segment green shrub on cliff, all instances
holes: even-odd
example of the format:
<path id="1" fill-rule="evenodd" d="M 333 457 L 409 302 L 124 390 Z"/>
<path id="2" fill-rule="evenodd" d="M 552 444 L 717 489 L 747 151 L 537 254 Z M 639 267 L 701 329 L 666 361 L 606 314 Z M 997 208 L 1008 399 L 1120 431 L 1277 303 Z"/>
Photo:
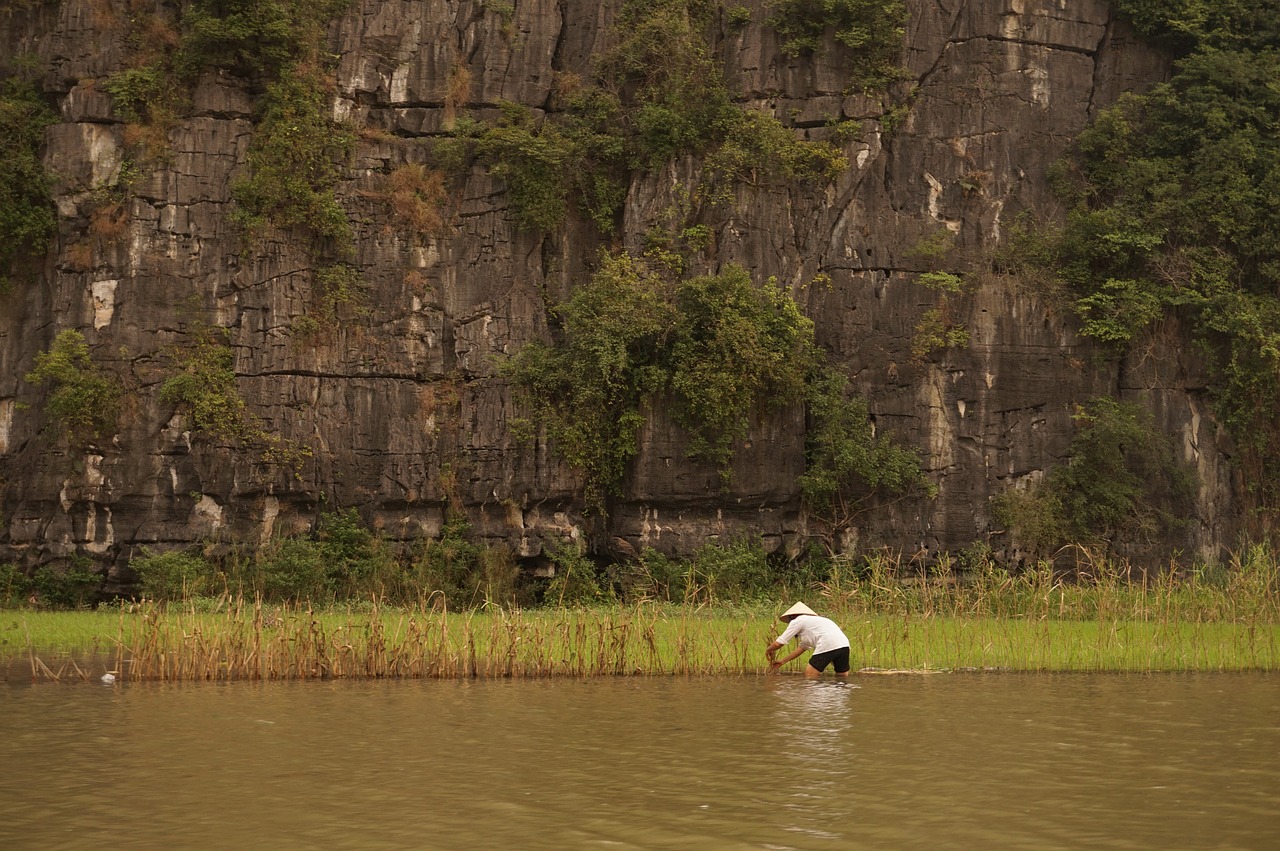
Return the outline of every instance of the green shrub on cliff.
<path id="1" fill-rule="evenodd" d="M 863 409 L 848 408 L 843 385 L 824 377 L 811 323 L 774 279 L 757 286 L 746 270 L 730 263 L 720 274 L 681 279 L 661 254 L 643 259 L 624 254 L 605 257 L 599 271 L 556 310 L 560 323 L 554 344 L 533 343 L 520 350 L 507 366 L 507 373 L 526 393 L 527 401 L 563 458 L 585 473 L 588 505 L 602 511 L 608 495 L 618 492 L 629 461 L 638 452 L 637 437 L 649 406 L 662 401 L 689 437 L 688 455 L 716 464 L 727 483 L 735 445 L 746 437 L 752 418 L 768 407 L 809 402 L 815 421 L 810 457 L 812 481 L 804 490 L 827 500 L 857 477 L 872 488 L 898 490 L 920 480 L 919 465 L 908 453 L 895 454 L 871 435 Z M 874 472 L 851 456 L 858 451 L 887 469 Z"/>
<path id="2" fill-rule="evenodd" d="M 624 0 L 614 30 L 615 44 L 596 59 L 590 81 L 565 78 L 558 93 L 564 107 L 535 120 L 529 108 L 503 104 L 503 118 L 489 128 L 461 118 L 448 136 L 432 146 L 436 164 L 456 175 L 470 164 L 472 155 L 506 184 L 512 215 L 520 225 L 546 231 L 559 227 L 569 209 L 569 198 L 605 233 L 615 229 L 632 170 L 657 168 L 681 156 L 705 156 L 706 169 L 700 199 L 719 204 L 731 200 L 741 184 L 833 180 L 849 166 L 840 148 L 831 142 L 805 140 L 768 113 L 739 106 L 727 86 L 710 35 L 716 25 L 716 4 L 707 0 Z"/>
<path id="3" fill-rule="evenodd" d="M 278 465 L 297 473 L 304 459 L 310 456 L 310 450 L 299 446 L 276 432 L 268 432 L 248 409 L 237 385 L 233 352 L 229 344 L 226 329 L 193 321 L 188 327 L 186 344 L 172 346 L 165 354 L 169 363 L 169 374 L 159 387 L 159 398 L 182 409 L 190 416 L 192 429 L 198 434 L 245 448 L 253 445 L 259 449 L 261 463 Z"/>
<path id="4" fill-rule="evenodd" d="M 247 428 L 245 403 L 237 388 L 233 353 L 227 342 L 225 329 L 196 324 L 189 331 L 189 345 L 170 351 L 174 371 L 160 386 L 159 395 L 162 400 L 185 407 L 190 413 L 193 428 L 219 438 L 237 440 L 245 436 Z"/>
<path id="5" fill-rule="evenodd" d="M 34 85 L 15 77 L 0 81 L 0 145 L 5 153 L 0 159 L 0 294 L 10 287 L 19 261 L 41 255 L 56 230 L 56 219 L 50 192 L 50 180 L 40 156 L 45 128 L 57 121 L 53 111 L 44 103 Z"/>
<path id="6" fill-rule="evenodd" d="M 866 400 L 849 393 L 846 376 L 826 367 L 816 370 L 807 387 L 808 429 L 806 435 L 806 469 L 799 482 L 807 506 L 817 515 L 827 517 L 836 528 L 846 526 L 874 493 L 902 494 L 913 490 L 932 496 L 937 489 L 925 479 L 917 454 L 875 434 Z M 849 488 L 854 483 L 861 484 L 860 488 Z"/>
<path id="7" fill-rule="evenodd" d="M 568 197 L 579 170 L 573 167 L 574 145 L 553 122 L 545 122 L 540 126 L 534 124 L 530 110 L 517 104 L 504 104 L 505 119 L 496 126 L 487 130 L 476 142 L 476 152 L 481 161 L 488 163 L 490 174 L 506 182 L 506 195 L 515 218 L 521 225 L 546 231 L 553 230 L 565 217 Z"/>
<path id="8" fill-rule="evenodd" d="M 1161 543 L 1163 548 L 1172 550 L 1185 523 L 1182 519 L 1192 494 L 1192 476 L 1177 459 L 1171 439 L 1156 429 L 1149 415 L 1136 405 L 1101 396 L 1076 410 L 1077 429 L 1064 462 L 1051 470 L 1041 483 L 1024 492 L 1010 492 L 995 501 L 996 517 L 1011 528 L 1018 545 L 1045 556 L 1066 545 L 1104 546 Z"/>
<path id="9" fill-rule="evenodd" d="M 681 281 L 674 291 L 675 320 L 668 333 L 662 359 L 668 371 L 666 385 L 673 395 L 672 418 L 690 435 L 689 456 L 714 462 L 727 478 L 735 446 L 746 438 L 752 415 L 766 407 L 781 407 L 800 402 L 817 358 L 812 324 L 774 278 L 758 286 L 744 267 L 729 263 L 719 274 L 699 276 Z"/>
<path id="10" fill-rule="evenodd" d="M 1162 316 L 1175 314 L 1188 320 L 1210 361 L 1216 410 L 1242 451 L 1241 464 L 1270 528 L 1280 507 L 1280 305 L 1280 86 L 1280 14 L 1276 3 L 1115 0 L 1144 32 L 1172 47 L 1180 55 L 1171 78 L 1144 95 L 1126 95 L 1081 134 L 1073 150 L 1055 172 L 1058 189 L 1073 205 L 1052 262 L 1073 294 L 1087 334 L 1119 346 L 1127 345 Z"/>
<path id="11" fill-rule="evenodd" d="M 822 51 L 828 37 L 848 51 L 852 71 L 861 85 L 868 87 L 879 86 L 900 77 L 896 60 L 901 50 L 907 16 L 906 4 L 898 0 L 765 0 L 770 11 L 767 22 L 782 39 L 782 52 L 791 56 Z"/>
<path id="12" fill-rule="evenodd" d="M 258 75 L 277 79 L 288 76 L 290 66 L 311 53 L 322 38 L 325 25 L 332 19 L 342 14 L 350 5 L 350 0 L 196 0 L 185 8 L 181 21 L 182 39 L 176 62 L 179 72 L 190 79 L 208 68 L 221 68 L 243 75 Z"/>
<path id="13" fill-rule="evenodd" d="M 239 220 L 251 232 L 260 232 L 266 225 L 283 229 L 301 227 L 311 234 L 325 250 L 346 257 L 353 251 L 354 237 L 350 223 L 334 192 L 356 141 L 352 130 L 330 118 L 328 87 L 323 70 L 313 62 L 299 62 L 268 87 L 259 105 L 260 113 L 248 156 L 250 175 L 233 186 L 233 196 L 240 206 Z"/>
<path id="14" fill-rule="evenodd" d="M 49 350 L 36 355 L 33 369 L 24 376 L 25 381 L 35 384 L 48 382 L 52 387 L 46 398 L 44 408 L 51 425 L 72 441 L 109 437 L 116 427 L 122 390 L 118 382 L 102 372 L 93 361 L 83 335 L 78 330 L 68 329 L 58 334 Z"/>
<path id="15" fill-rule="evenodd" d="M 507 367 L 508 374 L 523 388 L 564 458 L 586 475 L 588 503 L 601 508 L 605 495 L 618 489 L 628 461 L 636 453 L 636 436 L 644 420 L 641 410 L 642 399 L 663 389 L 667 374 L 660 357 L 675 319 L 670 281 L 642 260 L 625 254 L 606 258 L 592 278 L 574 291 L 572 298 L 555 310 L 559 325 L 559 341 L 555 346 L 534 342 L 521 349 Z"/>

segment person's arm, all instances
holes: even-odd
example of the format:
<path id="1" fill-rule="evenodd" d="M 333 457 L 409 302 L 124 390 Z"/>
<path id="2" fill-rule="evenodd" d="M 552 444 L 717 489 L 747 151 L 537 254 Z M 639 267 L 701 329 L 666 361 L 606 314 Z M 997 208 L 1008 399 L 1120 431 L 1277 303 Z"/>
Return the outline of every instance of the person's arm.
<path id="1" fill-rule="evenodd" d="M 797 634 L 798 628 L 793 619 L 787 626 L 782 635 L 770 642 L 767 646 L 765 651 L 765 655 L 772 668 L 780 667 L 781 663 L 775 662 L 775 656 L 778 650 L 787 644 Z M 794 655 L 789 657 L 785 662 L 794 657 Z"/>
<path id="2" fill-rule="evenodd" d="M 770 665 L 770 670 L 775 670 L 803 654 L 808 649 L 802 645 L 781 660 L 776 659 L 776 653 L 785 645 L 775 639 L 767 645 L 765 653 L 767 659 Z"/>
<path id="3" fill-rule="evenodd" d="M 776 667 L 778 663 L 775 662 L 775 656 L 778 650 L 782 648 L 785 645 L 775 640 L 768 644 L 765 651 L 765 655 L 770 665 Z"/>
<path id="4" fill-rule="evenodd" d="M 779 661 L 770 656 L 770 661 L 771 669 L 775 670 L 804 654 L 808 648 L 801 646 Z"/>

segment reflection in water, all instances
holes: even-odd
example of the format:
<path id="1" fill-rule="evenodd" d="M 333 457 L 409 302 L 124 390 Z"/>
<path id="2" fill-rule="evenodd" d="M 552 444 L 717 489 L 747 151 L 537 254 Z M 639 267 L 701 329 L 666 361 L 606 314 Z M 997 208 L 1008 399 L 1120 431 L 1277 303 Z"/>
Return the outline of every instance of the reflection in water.
<path id="1" fill-rule="evenodd" d="M 1116 847 L 1269 847 L 1280 826 L 1280 677 L 1255 675 L 1099 676 L 856 677 L 849 683 L 788 676 L 694 679 L 660 678 L 494 682 L 373 682 L 177 685 L 0 685 L 0 847 L 511 848 L 736 848 L 963 847 L 1072 848 L 1096 843 Z"/>

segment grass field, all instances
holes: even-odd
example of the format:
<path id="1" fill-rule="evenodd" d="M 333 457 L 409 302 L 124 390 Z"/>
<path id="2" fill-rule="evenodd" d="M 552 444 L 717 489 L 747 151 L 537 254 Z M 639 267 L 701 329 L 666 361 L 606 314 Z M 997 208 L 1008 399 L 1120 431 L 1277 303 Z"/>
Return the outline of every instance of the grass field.
<path id="1" fill-rule="evenodd" d="M 534 677 L 614 675 L 764 674 L 764 646 L 782 630 L 775 618 L 785 602 L 742 606 L 622 605 L 575 609 L 450 613 L 365 606 L 314 611 L 306 607 L 268 606 L 240 598 L 208 612 L 197 606 L 133 606 L 110 611 L 61 612 L 7 611 L 1 619 L 4 655 L 28 661 L 35 679 L 89 678 L 111 669 L 123 680 L 249 680 L 360 677 Z M 1117 609 L 1093 618 L 972 614 L 942 610 L 865 611 L 853 606 L 829 606 L 815 605 L 838 620 L 851 640 L 854 670 L 1183 671 L 1280 669 L 1280 628 L 1274 617 L 1176 618 L 1150 611 L 1145 619 Z M 804 657 L 787 667 L 800 671 Z"/>
<path id="2" fill-rule="evenodd" d="M 56 611 L 31 608 L 0 610 L 0 654 L 10 672 L 28 665 L 35 680 L 87 679 L 111 670 L 122 680 L 198 680 L 366 677 L 533 677 L 613 675 L 758 674 L 766 671 L 763 648 L 783 627 L 775 618 L 793 599 L 758 593 L 748 602 L 717 597 L 710 584 L 688 584 L 684 602 L 641 601 L 522 608 L 490 602 L 470 611 L 441 610 L 445 596 L 434 591 L 415 606 L 387 606 L 378 597 L 316 608 L 305 603 L 279 604 L 236 593 L 164 603 L 126 602 L 94 610 Z M 946 568 L 925 574 L 905 569 L 900 559 L 872 557 L 844 574 L 837 568 L 807 589 L 806 601 L 841 624 L 850 639 L 854 666 L 865 670 L 1170 671 L 1280 670 L 1280 560 L 1267 548 L 1253 548 L 1218 569 L 1183 570 L 1174 566 L 1158 577 L 1132 576 L 1103 562 L 1065 577 L 1048 566 L 1011 574 L 990 563 L 962 575 Z M 802 670 L 803 657 L 789 668 Z"/>

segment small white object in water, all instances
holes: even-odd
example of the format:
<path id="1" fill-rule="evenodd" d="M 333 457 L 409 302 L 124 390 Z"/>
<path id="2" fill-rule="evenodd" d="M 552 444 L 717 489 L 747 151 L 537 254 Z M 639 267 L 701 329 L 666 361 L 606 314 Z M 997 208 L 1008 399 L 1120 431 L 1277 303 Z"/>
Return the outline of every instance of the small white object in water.
<path id="1" fill-rule="evenodd" d="M 114 672 L 107 672 L 101 677 L 101 681 L 107 684 L 111 684 L 115 682 L 116 676 Z"/>

